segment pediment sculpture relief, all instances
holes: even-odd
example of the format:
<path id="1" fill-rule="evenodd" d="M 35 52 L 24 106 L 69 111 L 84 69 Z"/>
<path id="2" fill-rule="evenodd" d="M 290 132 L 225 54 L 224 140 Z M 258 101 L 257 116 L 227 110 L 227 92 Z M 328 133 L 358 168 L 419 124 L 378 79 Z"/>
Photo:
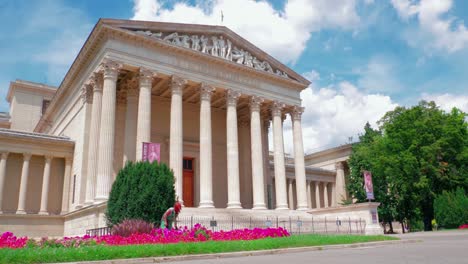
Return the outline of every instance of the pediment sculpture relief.
<path id="1" fill-rule="evenodd" d="M 275 71 L 267 61 L 262 61 L 258 59 L 250 53 L 233 45 L 231 41 L 221 36 L 189 35 L 180 34 L 176 32 L 167 34 L 160 32 L 154 33 L 150 31 L 137 30 L 136 33 L 144 35 L 164 41 L 177 46 L 180 46 L 194 50 L 217 57 L 218 57 L 260 70 L 261 70 L 287 78 L 290 78 L 286 73 L 277 69 Z"/>

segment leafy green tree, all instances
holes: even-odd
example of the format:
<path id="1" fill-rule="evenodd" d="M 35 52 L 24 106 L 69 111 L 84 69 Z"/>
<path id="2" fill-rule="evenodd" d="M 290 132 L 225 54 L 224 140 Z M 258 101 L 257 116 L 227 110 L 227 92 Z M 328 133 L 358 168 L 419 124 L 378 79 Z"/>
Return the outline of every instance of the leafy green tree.
<path id="1" fill-rule="evenodd" d="M 174 205 L 175 201 L 174 176 L 172 172 L 166 164 L 159 164 L 156 162 L 151 163 L 147 162 L 135 162 L 137 163 L 128 162 L 124 168 L 120 170 L 113 184 L 108 201 L 106 216 L 110 226 L 118 224 L 127 219 L 140 219 L 158 225 L 162 216 L 166 210 Z"/>
<path id="2" fill-rule="evenodd" d="M 465 192 L 462 188 L 457 188 L 456 191 L 444 191 L 439 195 L 436 198 L 434 202 L 434 208 L 435 218 L 437 222 L 440 227 L 451 228 L 455 228 L 463 224 L 468 223 L 468 197 Z"/>
<path id="3" fill-rule="evenodd" d="M 353 153 L 350 159 L 351 172 L 348 189 L 353 196 L 360 201 L 365 200 L 362 184 L 362 170 L 370 170 L 373 174 L 375 199 L 382 204 L 379 213 L 381 219 L 388 222 L 395 220 L 402 222 L 423 216 L 424 230 L 431 230 L 431 221 L 434 217 L 433 203 L 435 196 L 445 190 L 452 190 L 459 186 L 465 189 L 468 187 L 468 128 L 465 120 L 466 114 L 454 108 L 449 114 L 437 107 L 434 102 L 421 102 L 412 108 L 398 107 L 387 113 L 379 122 L 379 130 L 374 130 L 366 123 L 365 132 L 360 138 L 361 142 L 353 147 Z"/>

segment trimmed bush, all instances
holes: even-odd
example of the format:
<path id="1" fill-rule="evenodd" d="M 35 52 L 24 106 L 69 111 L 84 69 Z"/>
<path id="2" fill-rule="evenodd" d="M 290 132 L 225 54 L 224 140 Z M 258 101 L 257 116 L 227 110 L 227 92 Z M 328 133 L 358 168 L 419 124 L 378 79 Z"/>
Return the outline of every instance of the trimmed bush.
<path id="1" fill-rule="evenodd" d="M 125 220 L 122 222 L 113 226 L 112 229 L 112 234 L 124 237 L 128 237 L 133 234 L 150 234 L 154 227 L 153 224 L 147 222 L 143 220 L 137 219 L 132 219 L 130 220 Z"/>
<path id="2" fill-rule="evenodd" d="M 106 215 L 109 226 L 113 226 L 127 219 L 140 219 L 158 226 L 161 218 L 164 213 L 168 208 L 173 206 L 175 202 L 174 176 L 172 172 L 166 164 L 159 164 L 156 162 L 151 163 L 147 162 L 128 162 L 124 168 L 120 170 L 112 187 L 108 202 Z"/>
<path id="3" fill-rule="evenodd" d="M 468 223 L 468 197 L 463 189 L 459 187 L 454 191 L 449 192 L 445 191 L 440 195 L 437 196 L 434 202 L 434 209 L 435 217 L 439 227 L 450 228 L 456 228 L 463 224 Z"/>

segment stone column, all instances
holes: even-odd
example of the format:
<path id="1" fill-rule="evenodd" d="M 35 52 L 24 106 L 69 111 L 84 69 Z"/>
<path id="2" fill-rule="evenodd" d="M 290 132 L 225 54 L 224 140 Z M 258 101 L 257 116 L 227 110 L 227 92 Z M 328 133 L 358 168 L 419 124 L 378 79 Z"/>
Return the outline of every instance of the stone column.
<path id="1" fill-rule="evenodd" d="M 320 182 L 316 181 L 315 184 L 315 191 L 316 203 L 316 207 L 317 209 L 321 208 L 321 200 L 320 196 L 321 198 L 320 191 Z"/>
<path id="2" fill-rule="evenodd" d="M 138 114 L 137 128 L 136 149 L 136 160 L 142 160 L 142 142 L 151 142 L 151 99 L 152 81 L 153 73 L 149 70 L 140 68 L 139 77 L 139 91 Z"/>
<path id="3" fill-rule="evenodd" d="M 62 205 L 61 214 L 65 214 L 68 213 L 70 200 L 70 192 L 71 176 L 71 172 L 72 158 L 68 157 L 65 157 L 65 162 L 64 179 L 62 197 Z"/>
<path id="4" fill-rule="evenodd" d="M 183 89 L 187 81 L 177 76 L 173 76 L 171 82 L 171 88 L 172 92 L 171 99 L 170 130 L 170 168 L 174 171 L 176 195 L 178 197 L 179 201 L 183 203 L 183 124 L 182 101 Z"/>
<path id="5" fill-rule="evenodd" d="M 137 120 L 138 110 L 138 91 L 136 87 L 129 85 L 127 88 L 126 106 L 125 127 L 125 131 L 123 159 L 123 167 L 129 161 L 136 161 L 136 146 L 135 146 L 137 138 L 136 136 L 137 132 L 138 118 Z"/>
<path id="6" fill-rule="evenodd" d="M 335 183 L 331 183 L 331 206 L 334 207 L 336 206 L 336 188 Z"/>
<path id="7" fill-rule="evenodd" d="M 294 201 L 293 184 L 293 180 L 291 179 L 287 179 L 288 187 L 288 202 L 289 208 L 290 210 L 294 210 Z"/>
<path id="8" fill-rule="evenodd" d="M 266 195 L 266 205 L 268 209 L 273 209 L 273 195 L 272 178 L 270 174 L 269 149 L 268 133 L 270 124 L 269 119 L 269 117 L 266 113 L 262 118 L 262 132 L 263 136 L 262 140 L 263 154 L 263 164 L 264 176 L 264 180 Z"/>
<path id="9" fill-rule="evenodd" d="M 339 162 L 335 163 L 336 172 L 335 189 L 336 187 L 335 197 L 336 203 L 341 203 L 347 199 L 347 195 L 345 183 L 345 178 L 344 167 L 343 162 Z"/>
<path id="10" fill-rule="evenodd" d="M 0 158 L 0 214 L 2 214 L 2 204 L 4 192 L 4 186 L 6 175 L 6 164 L 9 152 L 2 152 Z"/>
<path id="11" fill-rule="evenodd" d="M 25 209 L 26 198 L 27 192 L 27 185 L 29 173 L 29 165 L 32 154 L 30 153 L 24 153 L 23 156 L 23 163 L 21 176 L 20 185 L 20 190 L 18 204 L 16 214 L 26 214 Z"/>
<path id="12" fill-rule="evenodd" d="M 215 89 L 207 84 L 201 83 L 200 98 L 201 102 L 200 107 L 200 201 L 199 208 L 214 208 L 213 198 L 212 175 L 212 139 L 211 116 L 211 97 L 212 93 Z"/>
<path id="13" fill-rule="evenodd" d="M 48 212 L 48 199 L 50 180 L 50 172 L 51 164 L 53 157 L 49 155 L 45 155 L 45 164 L 43 174 L 42 190 L 41 197 L 41 202 L 40 207 L 39 214 L 44 215 L 50 214 Z"/>
<path id="14" fill-rule="evenodd" d="M 238 121 L 237 116 L 237 101 L 241 94 L 239 92 L 229 89 L 226 94 L 227 100 L 227 113 L 226 117 L 227 135 L 227 160 L 228 194 L 228 200 L 227 209 L 241 209 L 240 196 L 239 162 L 238 135 L 238 129 L 237 125 Z"/>
<path id="15" fill-rule="evenodd" d="M 99 148 L 97 182 L 95 200 L 100 201 L 107 200 L 112 185 L 113 173 L 114 148 L 115 126 L 116 100 L 116 85 L 119 69 L 123 66 L 113 61 L 105 60 L 102 65 L 104 71 L 103 76 L 103 92 L 101 118 L 99 140 Z"/>
<path id="16" fill-rule="evenodd" d="M 285 171 L 284 148 L 283 138 L 282 115 L 282 109 L 284 108 L 284 104 L 275 101 L 272 106 L 273 126 L 274 155 L 274 163 L 276 202 L 276 209 L 281 210 L 288 209 L 288 206 L 286 194 L 286 180 Z"/>
<path id="17" fill-rule="evenodd" d="M 262 138 L 261 133 L 262 129 L 260 115 L 260 107 L 264 100 L 261 98 L 256 96 L 252 96 L 250 103 L 251 121 L 250 120 L 251 136 L 251 149 L 252 171 L 253 205 L 253 209 L 266 209 L 264 188 L 265 189 L 264 181 L 263 162 L 264 164 L 263 157 Z"/>
<path id="18" fill-rule="evenodd" d="M 298 106 L 294 106 L 291 116 L 293 129 L 293 143 L 294 149 L 295 171 L 296 184 L 297 200 L 297 210 L 307 210 L 308 206 L 307 203 L 306 180 L 304 158 L 303 139 L 302 135 L 301 118 L 304 108 Z"/>
<path id="19" fill-rule="evenodd" d="M 100 124 L 101 120 L 102 100 L 102 74 L 98 73 L 93 73 L 89 83 L 93 88 L 92 109 L 90 128 L 88 151 L 87 173 L 86 184 L 85 204 L 91 204 L 94 202 L 96 187 L 96 177 L 98 164 L 99 138 Z"/>
<path id="20" fill-rule="evenodd" d="M 325 182 L 323 184 L 323 191 L 324 203 L 324 207 L 327 208 L 329 207 L 328 190 L 328 184 L 329 183 Z"/>
<path id="21" fill-rule="evenodd" d="M 311 185 L 311 181 L 309 180 L 306 181 L 307 189 L 307 195 L 308 209 L 311 209 L 312 207 L 312 196 Z"/>

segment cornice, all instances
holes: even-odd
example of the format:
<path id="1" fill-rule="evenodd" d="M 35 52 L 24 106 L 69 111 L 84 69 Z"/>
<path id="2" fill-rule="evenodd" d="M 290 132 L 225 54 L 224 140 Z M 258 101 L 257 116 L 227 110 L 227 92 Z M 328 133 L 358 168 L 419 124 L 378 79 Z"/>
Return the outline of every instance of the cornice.
<path id="1" fill-rule="evenodd" d="M 51 86 L 43 84 L 20 80 L 17 80 L 10 82 L 10 86 L 6 98 L 10 104 L 13 96 L 13 94 L 16 90 L 20 90 L 34 92 L 38 92 L 44 94 L 44 96 L 48 96 L 51 97 L 56 93 L 57 89 L 56 87 Z"/>

